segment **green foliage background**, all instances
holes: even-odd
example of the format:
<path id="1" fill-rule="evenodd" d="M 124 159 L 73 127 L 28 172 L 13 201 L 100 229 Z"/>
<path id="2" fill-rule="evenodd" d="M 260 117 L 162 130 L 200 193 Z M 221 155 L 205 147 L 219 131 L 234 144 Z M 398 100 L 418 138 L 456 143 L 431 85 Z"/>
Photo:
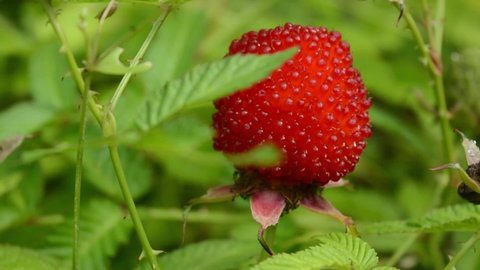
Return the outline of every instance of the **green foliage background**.
<path id="1" fill-rule="evenodd" d="M 465 202 L 456 197 L 456 187 L 449 185 L 442 194 L 438 192 L 443 174 L 428 169 L 446 162 L 431 82 L 416 46 L 403 22 L 396 24 L 399 13 L 389 1 L 325 0 L 282 1 L 196 0 L 182 5 L 169 16 L 143 59 L 153 63 L 153 69 L 136 75 L 128 86 L 116 110 L 117 126 L 120 133 L 122 162 L 153 248 L 169 251 L 159 259 L 165 269 L 246 269 L 255 263 L 261 247 L 256 243 L 257 225 L 250 216 L 248 202 L 238 199 L 231 203 L 198 207 L 191 212 L 183 246 L 182 241 L 182 207 L 192 198 L 201 196 L 211 186 L 232 183 L 234 168 L 222 155 L 212 151 L 210 121 L 213 105 L 200 103 L 186 113 L 163 116 L 167 120 L 145 133 L 134 133 L 138 114 L 147 96 L 172 86 L 164 85 L 177 79 L 197 65 L 222 59 L 231 41 L 247 31 L 273 27 L 288 22 L 309 25 L 322 25 L 340 32 L 351 45 L 355 66 L 360 70 L 374 103 L 370 113 L 373 126 L 373 134 L 357 168 L 348 178 L 354 187 L 328 190 L 324 193 L 342 212 L 354 218 L 365 242 L 375 249 L 381 265 L 402 248 L 407 248 L 396 266 L 402 269 L 435 269 L 444 263 L 480 225 L 480 209 L 470 205 L 447 207 Z M 80 99 L 57 40 L 40 5 L 30 1 L 0 1 L 0 140 L 19 134 L 29 135 L 23 144 L 0 165 L 0 269 L 5 258 L 16 256 L 42 261 L 38 269 L 62 269 L 70 263 L 71 230 L 76 148 L 78 133 Z M 81 239 L 82 269 L 135 269 L 141 248 L 127 215 L 101 131 L 90 116 L 88 124 L 84 169 L 85 179 L 82 192 Z M 479 136 L 480 31 L 478 27 L 479 1 L 475 0 L 447 1 L 442 59 L 452 125 L 474 139 Z M 119 57 L 125 64 L 136 54 L 158 9 L 152 1 L 119 1 L 118 11 L 106 22 L 99 50 L 105 49 L 130 33 L 136 33 L 121 45 L 126 51 Z M 331 232 L 342 232 L 344 227 L 328 218 L 299 209 L 281 218 L 274 249 L 280 252 L 309 252 L 319 247 L 318 236 Z M 79 61 L 85 57 L 83 36 L 78 29 L 79 16 L 83 9 L 88 10 L 88 31 L 93 34 L 98 23 L 94 16 L 103 9 L 105 3 L 66 3 L 54 1 L 59 10 L 58 18 Z M 96 75 L 92 84 L 98 99 L 105 103 L 120 80 L 119 76 Z M 457 269 L 480 269 L 478 246 L 473 246 L 457 265 Z M 422 22 L 420 1 L 407 1 L 416 21 Z M 456 160 L 464 164 L 460 138 L 456 136 Z M 254 269 L 272 269 L 267 263 Z M 405 247 L 406 239 L 411 239 L 411 245 Z"/>

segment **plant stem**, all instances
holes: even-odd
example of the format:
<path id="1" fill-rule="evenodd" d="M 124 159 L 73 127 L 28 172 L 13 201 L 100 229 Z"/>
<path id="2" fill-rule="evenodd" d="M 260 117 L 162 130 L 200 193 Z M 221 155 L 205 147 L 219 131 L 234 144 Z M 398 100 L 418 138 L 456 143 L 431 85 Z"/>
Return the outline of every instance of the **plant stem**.
<path id="1" fill-rule="evenodd" d="M 423 61 L 425 61 L 429 71 L 434 81 L 434 89 L 436 101 L 438 108 L 438 116 L 440 119 L 445 155 L 449 163 L 454 163 L 454 156 L 452 135 L 452 131 L 449 120 L 450 115 L 449 114 L 446 102 L 444 85 L 443 82 L 443 75 L 440 51 L 431 50 L 424 40 L 416 23 L 406 6 L 403 6 L 403 17 L 415 40 L 421 52 Z M 437 41 L 435 45 L 441 47 L 443 27 L 436 24 L 436 30 L 434 33 L 434 37 Z M 445 1 L 440 0 L 438 4 L 440 6 L 445 4 Z M 440 7 L 436 10 L 445 11 L 445 8 Z M 437 16 L 444 17 L 444 14 L 437 14 Z M 397 2 L 397 7 L 400 7 Z"/>
<path id="2" fill-rule="evenodd" d="M 87 77 L 85 85 L 84 93 L 82 96 L 82 100 L 80 112 L 80 126 L 78 146 L 77 151 L 76 170 L 75 174 L 74 195 L 73 220 L 73 236 L 72 265 L 72 269 L 76 270 L 80 270 L 79 242 L 79 235 L 80 229 L 79 225 L 80 219 L 81 188 L 82 181 L 83 163 L 83 159 L 85 144 L 85 134 L 87 119 L 86 110 L 88 98 L 89 89 L 90 85 L 90 77 Z"/>
<path id="3" fill-rule="evenodd" d="M 155 253 L 150 244 L 147 237 L 141 220 L 138 213 L 125 176 L 118 151 L 118 147 L 115 145 L 111 145 L 109 148 L 110 155 L 119 184 L 133 223 L 143 248 L 143 250 L 151 265 L 152 269 L 156 270 L 160 269 L 156 257 Z"/>
<path id="4" fill-rule="evenodd" d="M 130 64 L 130 69 L 134 68 L 140 61 L 143 57 L 154 38 L 156 34 L 167 18 L 171 11 L 171 7 L 167 7 L 167 8 L 163 16 L 159 17 L 154 23 L 149 33 L 139 50 Z M 109 106 L 109 110 L 113 112 L 116 106 L 119 99 L 126 87 L 133 73 L 129 71 L 123 77 L 113 95 L 110 102 Z"/>
<path id="5" fill-rule="evenodd" d="M 387 266 L 391 266 L 393 267 L 403 256 L 408 250 L 410 247 L 415 241 L 418 238 L 419 234 L 414 234 L 410 236 L 409 236 L 395 252 L 389 259 L 385 265 Z"/>
<path id="6" fill-rule="evenodd" d="M 89 53 L 90 57 L 87 57 L 87 61 L 90 65 L 91 64 L 95 63 L 95 59 L 96 61 L 98 47 L 105 20 L 109 14 L 111 10 L 115 8 L 116 2 L 116 0 L 110 0 L 106 7 L 99 18 L 99 24 L 97 28 L 97 31 L 91 46 L 90 50 L 86 50 L 91 52 Z"/>
<path id="7" fill-rule="evenodd" d="M 440 270 L 441 270 L 445 262 L 444 257 L 441 250 L 441 244 L 444 238 L 445 234 L 441 232 L 429 235 L 427 242 L 428 248 L 428 253 L 430 258 L 433 265 L 433 269 Z"/>
<path id="8" fill-rule="evenodd" d="M 480 238 L 480 232 L 476 232 L 470 237 L 468 241 L 463 244 L 461 249 L 452 258 L 449 262 L 444 268 L 444 270 L 453 270 L 455 266 L 458 262 L 466 253 Z"/>
<path id="9" fill-rule="evenodd" d="M 444 0 L 438 0 L 437 5 L 435 20 L 434 27 L 434 38 L 431 40 L 434 41 L 434 47 L 438 54 L 439 55 L 443 54 L 442 53 L 442 48 L 444 29 L 444 24 L 446 5 L 446 1 Z"/>
<path id="10" fill-rule="evenodd" d="M 56 19 L 56 15 L 53 9 L 46 0 L 40 0 L 41 3 L 49 19 L 49 21 L 53 28 L 55 33 L 60 41 L 61 45 L 61 50 L 65 55 L 70 71 L 79 91 L 83 96 L 85 87 L 85 83 L 82 77 L 81 70 L 78 65 L 75 59 L 73 52 L 70 47 L 65 35 L 61 27 Z M 89 108 L 96 120 L 101 124 L 102 118 L 102 114 L 98 104 L 93 100 L 92 96 L 88 95 L 88 102 Z"/>
<path id="11" fill-rule="evenodd" d="M 115 118 L 108 109 L 104 114 L 99 104 L 88 94 L 90 82 L 86 83 L 82 77 L 81 70 L 78 65 L 64 33 L 56 18 L 56 15 L 53 9 L 49 4 L 47 0 L 39 0 L 43 7 L 61 44 L 61 51 L 65 54 L 69 68 L 79 91 L 83 98 L 86 99 L 90 110 L 98 123 L 103 129 L 105 138 L 116 138 Z M 110 154 L 113 166 L 117 176 L 121 190 L 125 200 L 133 222 L 143 248 L 144 253 L 150 262 L 152 269 L 156 270 L 160 269 L 155 256 L 155 252 L 150 245 L 141 221 L 138 214 L 125 177 L 118 152 L 117 141 L 109 146 Z M 74 263 L 74 268 L 78 261 L 78 257 Z M 79 211 L 79 207 L 78 209 L 73 211 Z M 146 51 L 146 48 L 141 49 Z"/>

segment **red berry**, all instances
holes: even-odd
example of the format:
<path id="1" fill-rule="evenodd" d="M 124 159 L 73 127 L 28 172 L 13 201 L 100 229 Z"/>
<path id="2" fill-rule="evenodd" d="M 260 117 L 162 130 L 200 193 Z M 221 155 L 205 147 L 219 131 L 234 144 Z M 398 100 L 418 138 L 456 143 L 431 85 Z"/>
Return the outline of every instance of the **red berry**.
<path id="1" fill-rule="evenodd" d="M 288 23 L 281 27 L 243 34 L 241 38 L 232 42 L 230 46 L 229 55 L 238 54 L 270 54 L 295 46 L 299 46 L 299 52 L 265 79 L 246 89 L 242 89 L 231 95 L 215 101 L 216 112 L 213 116 L 213 125 L 215 129 L 214 148 L 228 154 L 245 152 L 265 142 L 272 142 L 280 148 L 284 154 L 282 162 L 277 166 L 268 168 L 254 167 L 248 168 L 272 183 L 312 183 L 323 185 L 331 181 L 336 181 L 353 170 L 366 145 L 366 140 L 371 134 L 368 110 L 371 105 L 371 101 L 358 71 L 352 67 L 352 58 L 349 44 L 341 40 L 340 33 L 321 27 L 301 26 Z"/>

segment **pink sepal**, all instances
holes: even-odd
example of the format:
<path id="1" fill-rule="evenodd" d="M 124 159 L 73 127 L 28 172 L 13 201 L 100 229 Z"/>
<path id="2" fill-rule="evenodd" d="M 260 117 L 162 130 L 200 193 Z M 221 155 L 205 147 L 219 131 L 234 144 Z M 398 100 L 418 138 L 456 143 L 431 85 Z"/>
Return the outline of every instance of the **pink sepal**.
<path id="1" fill-rule="evenodd" d="M 312 211 L 332 217 L 338 220 L 345 225 L 348 232 L 354 235 L 358 236 L 358 231 L 357 231 L 353 221 L 350 217 L 344 215 L 338 210 L 327 200 L 320 196 L 309 196 L 311 197 L 306 197 L 301 200 L 300 205 Z"/>

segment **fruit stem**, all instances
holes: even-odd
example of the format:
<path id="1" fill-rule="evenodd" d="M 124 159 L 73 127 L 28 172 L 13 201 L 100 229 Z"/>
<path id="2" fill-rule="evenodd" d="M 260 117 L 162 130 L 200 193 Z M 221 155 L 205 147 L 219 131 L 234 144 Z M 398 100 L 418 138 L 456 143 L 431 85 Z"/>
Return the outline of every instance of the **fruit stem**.
<path id="1" fill-rule="evenodd" d="M 451 270 L 455 269 L 455 266 L 458 262 L 466 253 L 480 238 L 480 232 L 476 232 L 464 243 L 459 251 L 453 256 L 449 262 L 443 269 L 446 270 Z"/>

